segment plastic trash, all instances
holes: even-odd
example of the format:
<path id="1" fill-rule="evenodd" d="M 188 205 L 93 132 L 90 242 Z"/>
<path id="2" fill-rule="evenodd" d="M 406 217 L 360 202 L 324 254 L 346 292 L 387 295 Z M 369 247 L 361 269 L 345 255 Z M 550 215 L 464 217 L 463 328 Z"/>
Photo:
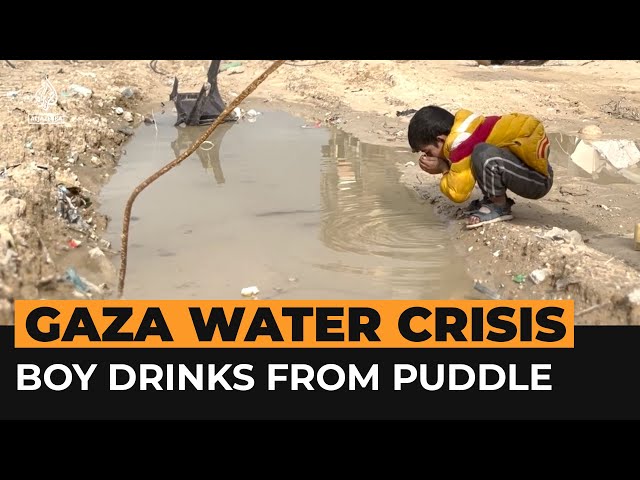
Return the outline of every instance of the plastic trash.
<path id="1" fill-rule="evenodd" d="M 251 296 L 256 295 L 260 292 L 257 286 L 249 286 L 251 287 L 246 287 L 241 290 L 241 295 L 244 296 Z"/>
<path id="2" fill-rule="evenodd" d="M 219 92 L 217 82 L 217 77 L 220 65 L 220 60 L 212 60 L 207 74 L 208 84 L 204 84 L 199 92 L 178 93 L 178 79 L 174 78 L 173 88 L 169 98 L 175 104 L 177 115 L 176 127 L 184 123 L 186 126 L 202 125 L 208 125 L 214 122 L 219 116 L 225 108 L 225 104 Z M 223 121 L 237 121 L 232 115 L 228 115 Z"/>
<path id="3" fill-rule="evenodd" d="M 89 289 L 88 285 L 84 282 L 82 278 L 78 275 L 73 267 L 69 267 L 65 273 L 65 279 L 73 283 L 74 287 L 79 291 L 83 293 L 88 293 Z"/>
<path id="4" fill-rule="evenodd" d="M 492 299 L 498 300 L 501 299 L 501 295 L 498 293 L 490 289 L 484 285 L 479 282 L 475 281 L 474 289 L 482 293 L 488 297 Z"/>

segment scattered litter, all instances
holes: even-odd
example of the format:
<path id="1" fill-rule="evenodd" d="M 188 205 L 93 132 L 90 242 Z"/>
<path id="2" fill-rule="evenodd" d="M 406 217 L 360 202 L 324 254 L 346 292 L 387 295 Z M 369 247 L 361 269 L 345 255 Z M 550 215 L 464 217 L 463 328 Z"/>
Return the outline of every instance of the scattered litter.
<path id="1" fill-rule="evenodd" d="M 627 168 L 640 162 L 640 151 L 634 141 L 630 140 L 610 140 L 606 141 L 595 141 L 591 143 L 598 153 L 612 165 L 617 169 Z"/>
<path id="2" fill-rule="evenodd" d="M 239 74 L 244 73 L 245 69 L 243 66 L 235 66 L 237 67 L 232 67 L 227 69 L 226 71 L 228 75 Z"/>
<path id="3" fill-rule="evenodd" d="M 491 254 L 495 257 L 499 257 L 501 252 L 501 250 L 497 250 Z"/>
<path id="4" fill-rule="evenodd" d="M 578 232 L 574 230 L 570 231 L 556 227 L 554 227 L 549 230 L 540 235 L 541 234 L 535 235 L 539 238 L 543 238 L 555 240 L 562 240 L 567 243 L 577 245 L 584 244 L 581 236 Z"/>
<path id="5" fill-rule="evenodd" d="M 129 87 L 125 87 L 121 92 L 122 96 L 126 98 L 130 98 L 134 96 L 135 92 L 133 88 Z"/>
<path id="6" fill-rule="evenodd" d="M 418 111 L 415 109 L 406 109 L 408 110 L 398 111 L 396 112 L 396 116 L 400 117 L 401 116 L 407 116 L 412 115 Z"/>
<path id="7" fill-rule="evenodd" d="M 522 284 L 526 281 L 526 276 L 523 274 L 518 274 L 514 276 L 513 275 L 512 279 L 515 283 Z"/>
<path id="8" fill-rule="evenodd" d="M 628 298 L 630 302 L 636 304 L 640 304 L 640 288 L 637 288 L 628 294 Z"/>
<path id="9" fill-rule="evenodd" d="M 220 66 L 219 71 L 219 72 L 223 72 L 229 69 L 230 69 L 242 66 L 242 62 L 236 61 L 238 62 L 232 62 L 224 63 L 226 64 Z"/>
<path id="10" fill-rule="evenodd" d="M 497 300 L 501 299 L 501 298 L 500 294 L 490 289 L 479 282 L 476 281 L 474 285 L 474 289 L 482 293 L 488 297 Z"/>
<path id="11" fill-rule="evenodd" d="M 249 286 L 251 287 L 246 287 L 241 290 L 241 295 L 244 296 L 253 296 L 258 294 L 259 290 L 257 286 Z"/>
<path id="12" fill-rule="evenodd" d="M 549 275 L 552 273 L 551 270 L 544 268 L 546 269 L 539 269 L 535 270 L 530 273 L 529 277 L 533 282 L 533 283 L 537 285 L 544 281 L 547 277 Z"/>
<path id="13" fill-rule="evenodd" d="M 124 113 L 124 109 L 121 107 L 116 107 L 114 110 L 117 115 L 122 115 Z"/>
<path id="14" fill-rule="evenodd" d="M 309 128 L 320 128 L 322 127 L 322 123 L 319 121 L 316 122 L 312 124 L 306 124 L 301 127 L 302 128 L 308 129 Z"/>
<path id="15" fill-rule="evenodd" d="M 411 161 L 409 161 L 404 164 L 405 167 L 414 166 L 416 165 L 415 162 Z"/>
<path id="16" fill-rule="evenodd" d="M 601 308 L 610 304 L 610 301 L 606 301 L 606 302 L 592 306 L 590 307 L 575 313 L 573 317 L 578 317 L 596 310 Z"/>
<path id="17" fill-rule="evenodd" d="M 89 88 L 85 87 L 76 84 L 72 84 L 66 91 L 62 92 L 64 96 L 80 96 L 86 98 L 90 98 L 94 92 Z"/>
<path id="18" fill-rule="evenodd" d="M 89 292 L 89 287 L 82 278 L 78 275 L 73 267 L 69 267 L 65 273 L 65 279 L 71 282 L 78 291 L 85 294 Z"/>
<path id="19" fill-rule="evenodd" d="M 290 282 L 296 282 L 299 280 L 295 277 L 289 277 L 288 280 Z"/>
<path id="20" fill-rule="evenodd" d="M 76 187 L 67 187 L 59 183 L 57 194 L 57 200 L 56 210 L 59 216 L 71 224 L 77 227 L 81 231 L 89 230 L 89 225 L 84 221 L 78 211 L 79 207 L 84 207 L 88 205 L 88 199 L 81 195 L 80 190 Z"/>
<path id="21" fill-rule="evenodd" d="M 578 279 L 571 277 L 572 278 L 562 277 L 558 279 L 557 279 L 555 283 L 555 290 L 560 291 L 564 291 L 569 285 L 581 283 Z"/>
<path id="22" fill-rule="evenodd" d="M 78 240 L 76 240 L 72 238 L 67 243 L 68 246 L 72 249 L 79 248 L 77 247 L 81 246 L 82 242 Z"/>

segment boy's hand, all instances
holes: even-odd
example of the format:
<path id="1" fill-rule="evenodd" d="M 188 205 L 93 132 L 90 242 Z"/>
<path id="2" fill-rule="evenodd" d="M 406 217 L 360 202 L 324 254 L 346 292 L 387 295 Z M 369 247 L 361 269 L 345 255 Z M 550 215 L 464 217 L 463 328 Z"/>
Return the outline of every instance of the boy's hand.
<path id="1" fill-rule="evenodd" d="M 431 157 L 424 154 L 419 158 L 419 165 L 422 170 L 428 173 L 433 174 L 437 174 L 444 173 L 448 172 L 449 168 L 449 164 L 445 160 L 435 157 Z"/>

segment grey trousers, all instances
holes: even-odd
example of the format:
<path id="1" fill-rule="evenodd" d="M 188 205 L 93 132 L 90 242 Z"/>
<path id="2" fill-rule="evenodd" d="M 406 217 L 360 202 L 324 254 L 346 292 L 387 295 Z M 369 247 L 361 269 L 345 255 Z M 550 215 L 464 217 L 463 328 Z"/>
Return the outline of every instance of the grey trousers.
<path id="1" fill-rule="evenodd" d="M 485 196 L 501 196 L 510 191 L 519 196 L 530 199 L 538 199 L 544 197 L 549 191 L 553 184 L 553 170 L 549 164 L 550 177 L 546 177 L 528 166 L 514 154 L 506 148 L 499 148 L 486 143 L 477 144 L 472 153 L 472 169 L 478 185 Z"/>

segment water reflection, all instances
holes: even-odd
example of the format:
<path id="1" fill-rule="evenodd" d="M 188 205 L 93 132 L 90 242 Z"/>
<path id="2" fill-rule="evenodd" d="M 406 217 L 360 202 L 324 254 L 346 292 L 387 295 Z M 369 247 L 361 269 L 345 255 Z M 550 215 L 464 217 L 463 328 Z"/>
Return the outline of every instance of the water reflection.
<path id="1" fill-rule="evenodd" d="M 355 137 L 337 129 L 331 131 L 329 140 L 321 149 L 324 160 L 322 165 L 321 188 L 322 213 L 319 238 L 325 245 L 339 254 L 348 254 L 348 261 L 342 261 L 339 255 L 332 261 L 315 263 L 315 267 L 324 270 L 357 274 L 366 277 L 368 282 L 385 284 L 392 289 L 392 298 L 427 298 L 456 296 L 455 291 L 465 283 L 462 266 L 454 256 L 447 255 L 447 235 L 445 225 L 435 217 L 432 208 L 399 181 L 400 174 L 396 164 L 414 159 L 409 149 L 401 150 L 361 142 Z M 465 286 L 456 292 L 462 296 L 466 290 Z M 358 257 L 366 257 L 366 261 L 358 262 Z"/>
<path id="2" fill-rule="evenodd" d="M 230 122 L 222 122 L 214 131 L 204 143 L 194 153 L 200 160 L 204 169 L 208 174 L 213 176 L 217 184 L 225 184 L 225 178 L 220 159 L 220 149 L 224 135 L 232 128 L 234 124 Z M 193 145 L 198 138 L 207 130 L 208 126 L 191 126 L 189 127 L 176 127 L 176 138 L 171 144 L 171 148 L 177 157 L 187 149 Z"/>

